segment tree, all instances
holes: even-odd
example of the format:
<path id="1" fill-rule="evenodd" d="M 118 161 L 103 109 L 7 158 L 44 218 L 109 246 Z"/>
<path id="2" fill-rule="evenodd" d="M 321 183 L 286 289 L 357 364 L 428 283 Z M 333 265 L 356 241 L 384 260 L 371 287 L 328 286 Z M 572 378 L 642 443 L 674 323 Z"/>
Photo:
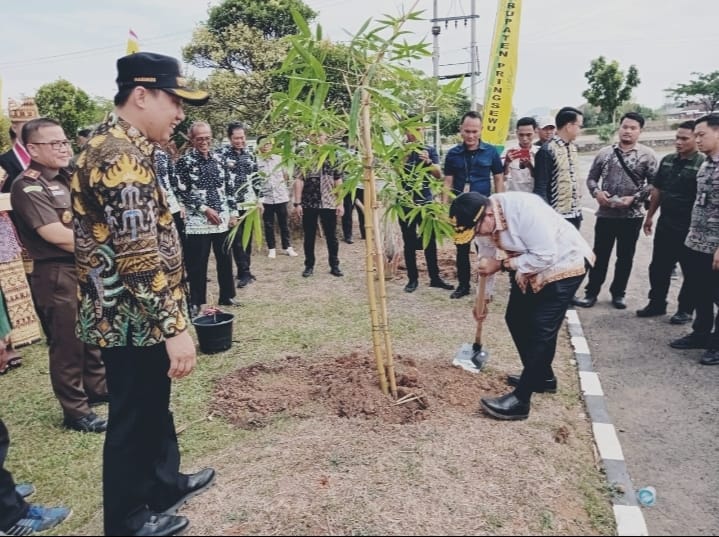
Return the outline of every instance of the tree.
<path id="1" fill-rule="evenodd" d="M 672 88 L 665 90 L 669 95 L 678 100 L 683 101 L 683 106 L 689 106 L 697 102 L 705 112 L 710 113 L 719 108 L 719 71 L 704 74 L 696 72 L 691 73 L 696 78 L 687 83 L 679 84 Z"/>
<path id="2" fill-rule="evenodd" d="M 239 22 L 249 27 L 259 30 L 265 39 L 275 39 L 294 34 L 298 31 L 297 26 L 291 14 L 292 10 L 298 12 L 305 21 L 312 21 L 318 14 L 300 0 L 225 0 L 221 5 L 210 8 L 206 26 L 216 37 L 221 37 L 226 30 L 233 27 Z"/>
<path id="3" fill-rule="evenodd" d="M 368 29 L 371 21 L 365 23 L 348 45 L 349 59 L 344 77 L 346 90 L 351 98 L 349 111 L 326 105 L 332 81 L 323 61 L 326 57 L 319 27 L 314 35 L 298 14 L 293 13 L 301 32 L 290 39 L 291 47 L 281 69 L 288 79 L 287 90 L 274 93 L 271 116 L 281 128 L 272 135 L 286 167 L 302 170 L 316 169 L 328 161 L 343 167 L 345 171 L 343 185 L 337 194 L 340 199 L 363 181 L 365 190 L 366 271 L 374 353 L 382 391 L 397 396 L 385 288 L 381 206 L 378 199 L 382 199 L 388 221 L 421 215 L 420 233 L 426 245 L 432 232 L 440 239 L 452 234 L 445 207 L 437 202 L 414 206 L 411 192 L 406 192 L 402 185 L 408 183 L 418 186 L 428 175 L 406 173 L 403 164 L 408 154 L 421 144 L 405 145 L 402 140 L 405 132 L 419 133 L 427 124 L 425 119 L 431 111 L 440 110 L 454 99 L 462 83 L 461 79 L 440 87 L 435 80 L 407 67 L 408 62 L 430 55 L 427 43 L 410 44 L 404 40 L 406 22 L 419 20 L 415 2 L 409 13 L 396 17 L 384 16 L 373 29 Z M 321 145 L 311 139 L 302 151 L 297 151 L 297 142 L 318 131 L 329 134 L 329 141 Z M 379 193 L 375 175 L 383 179 L 384 187 Z M 339 143 L 346 135 L 349 147 Z M 406 213 L 399 207 L 410 207 Z"/>
<path id="4" fill-rule="evenodd" d="M 624 114 L 630 112 L 636 112 L 640 114 L 647 120 L 654 120 L 659 118 L 658 114 L 655 110 L 651 108 L 632 101 L 630 101 L 622 105 L 619 110 L 619 114 Z"/>
<path id="5" fill-rule="evenodd" d="M 35 100 L 41 115 L 54 119 L 60 123 L 69 139 L 74 140 L 78 130 L 92 124 L 97 116 L 97 105 L 85 92 L 64 79 L 60 79 L 54 82 L 41 86 L 36 93 Z"/>
<path id="6" fill-rule="evenodd" d="M 299 0 L 225 0 L 221 5 L 210 8 L 208 21 L 199 26 L 190 43 L 183 50 L 184 61 L 201 68 L 212 69 L 212 73 L 199 85 L 213 96 L 207 105 L 187 116 L 208 121 L 215 132 L 222 131 L 229 121 L 240 119 L 251 127 L 258 125 L 268 112 L 270 94 L 286 89 L 287 83 L 286 78 L 275 73 L 289 50 L 287 36 L 297 32 L 297 27 L 290 14 L 290 9 L 294 9 L 311 20 L 316 13 Z"/>
<path id="7" fill-rule="evenodd" d="M 11 140 L 9 135 L 9 131 L 11 123 L 8 117 L 4 116 L 0 116 L 0 153 L 7 151 L 11 146 Z"/>
<path id="8" fill-rule="evenodd" d="M 466 91 L 461 90 L 452 101 L 451 107 L 440 114 L 440 135 L 448 137 L 458 135 L 460 128 L 460 119 L 465 113 L 472 109 L 469 96 L 467 96 Z"/>
<path id="9" fill-rule="evenodd" d="M 639 85 L 640 81 L 638 71 L 634 65 L 630 66 L 626 74 L 621 70 L 616 60 L 609 63 L 601 56 L 591 61 L 590 68 L 584 75 L 589 83 L 589 88 L 582 93 L 590 104 L 600 108 L 605 122 L 615 123 L 615 113 L 623 103 L 629 100 L 633 89 Z"/>

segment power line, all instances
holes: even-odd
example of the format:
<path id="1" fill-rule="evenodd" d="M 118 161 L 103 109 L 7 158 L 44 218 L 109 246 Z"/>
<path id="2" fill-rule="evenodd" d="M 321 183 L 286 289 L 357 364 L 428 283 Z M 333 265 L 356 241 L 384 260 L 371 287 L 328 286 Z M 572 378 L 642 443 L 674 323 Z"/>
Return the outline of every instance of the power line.
<path id="1" fill-rule="evenodd" d="M 25 66 L 41 64 L 46 62 L 67 59 L 75 59 L 78 57 L 85 57 L 90 56 L 111 50 L 115 50 L 124 46 L 124 41 L 116 44 L 102 47 L 97 47 L 59 54 L 25 59 L 21 60 L 15 60 L 7 62 L 0 62 L 0 68 L 3 69 L 21 66 Z M 188 34 L 187 30 L 158 36 L 153 38 L 143 39 L 140 43 L 146 43 L 155 42 L 177 36 Z"/>

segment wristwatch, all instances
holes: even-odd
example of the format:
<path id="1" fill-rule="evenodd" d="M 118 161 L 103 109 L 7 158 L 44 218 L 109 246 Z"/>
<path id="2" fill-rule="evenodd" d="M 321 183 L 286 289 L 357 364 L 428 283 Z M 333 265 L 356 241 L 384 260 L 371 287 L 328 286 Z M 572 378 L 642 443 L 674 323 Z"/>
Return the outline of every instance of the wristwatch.
<path id="1" fill-rule="evenodd" d="M 295 202 L 293 204 L 294 207 L 297 207 L 301 205 L 301 203 Z"/>

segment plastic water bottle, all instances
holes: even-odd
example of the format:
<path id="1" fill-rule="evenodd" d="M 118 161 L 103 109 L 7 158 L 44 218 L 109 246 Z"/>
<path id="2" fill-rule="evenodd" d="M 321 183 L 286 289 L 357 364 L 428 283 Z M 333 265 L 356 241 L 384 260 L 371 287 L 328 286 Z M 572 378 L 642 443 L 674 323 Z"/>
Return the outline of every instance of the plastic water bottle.
<path id="1" fill-rule="evenodd" d="M 656 501 L 656 491 L 654 487 L 650 486 L 646 486 L 638 490 L 636 494 L 637 499 L 639 503 L 643 506 L 650 507 L 655 505 Z"/>

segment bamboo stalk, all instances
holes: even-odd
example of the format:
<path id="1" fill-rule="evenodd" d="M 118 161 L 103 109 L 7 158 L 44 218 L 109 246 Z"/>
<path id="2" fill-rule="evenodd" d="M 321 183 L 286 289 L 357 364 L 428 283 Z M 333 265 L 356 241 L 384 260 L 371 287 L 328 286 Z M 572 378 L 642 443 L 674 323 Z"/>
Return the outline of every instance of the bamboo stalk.
<path id="1" fill-rule="evenodd" d="M 373 229 L 375 222 L 374 215 L 376 206 L 375 201 L 376 197 L 374 177 L 372 168 L 373 158 L 369 117 L 369 102 L 368 95 L 364 92 L 362 98 L 361 132 L 362 136 L 365 195 L 369 197 L 370 202 L 365 204 L 366 267 L 366 272 L 370 312 L 372 324 L 372 336 L 377 370 L 381 389 L 384 394 L 389 393 L 385 364 L 384 352 L 382 346 L 383 341 L 381 329 L 382 322 L 377 304 L 377 292 L 375 282 L 375 277 L 377 268 L 376 255 L 380 245 L 376 239 L 377 232 Z"/>
<path id="2" fill-rule="evenodd" d="M 377 284 L 375 290 L 379 303 L 380 332 L 384 341 L 384 345 L 386 372 L 386 378 L 389 382 L 389 388 L 395 400 L 397 396 L 396 378 L 394 368 L 392 343 L 389 329 L 384 261 L 385 257 L 379 217 L 375 177 L 371 165 L 373 161 L 373 153 L 371 144 L 370 117 L 370 95 L 363 87 L 361 95 L 362 110 L 361 108 L 362 132 L 365 148 L 365 178 L 369 177 L 370 198 L 371 212 L 369 216 L 372 220 L 374 231 L 373 237 L 376 249 L 376 256 L 375 261 L 377 277 Z M 365 221 L 369 220 L 368 215 L 366 215 Z"/>

